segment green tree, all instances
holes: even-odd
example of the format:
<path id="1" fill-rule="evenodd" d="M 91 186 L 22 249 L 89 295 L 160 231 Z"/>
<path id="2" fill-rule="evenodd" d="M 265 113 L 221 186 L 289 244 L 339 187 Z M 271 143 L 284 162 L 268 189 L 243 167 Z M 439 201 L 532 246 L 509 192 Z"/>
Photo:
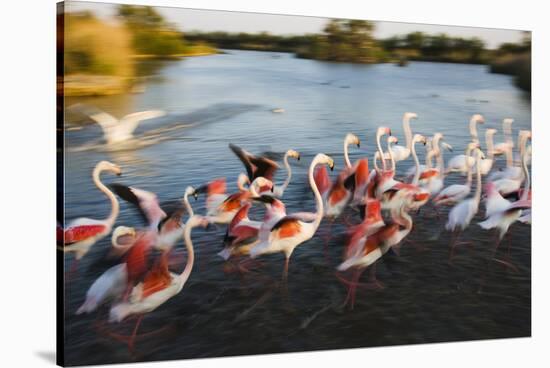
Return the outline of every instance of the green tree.
<path id="1" fill-rule="evenodd" d="M 162 56 L 168 56 L 178 54 L 185 52 L 185 46 L 183 34 L 177 30 L 174 26 L 166 22 L 164 18 L 151 6 L 119 5 L 118 14 L 130 30 L 133 36 L 133 43 L 134 47 L 139 54 Z"/>

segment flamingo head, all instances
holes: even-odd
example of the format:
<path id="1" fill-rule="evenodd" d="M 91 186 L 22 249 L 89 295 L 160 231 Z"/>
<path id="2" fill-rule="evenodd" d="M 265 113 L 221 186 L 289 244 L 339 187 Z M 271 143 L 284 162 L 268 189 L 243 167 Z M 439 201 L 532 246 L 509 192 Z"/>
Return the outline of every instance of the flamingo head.
<path id="1" fill-rule="evenodd" d="M 415 134 L 413 137 L 413 143 L 424 143 L 422 144 L 426 145 L 427 141 L 426 137 L 420 134 Z"/>
<path id="2" fill-rule="evenodd" d="M 286 154 L 287 154 L 288 157 L 290 157 L 294 158 L 299 161 L 300 159 L 300 153 L 292 149 L 289 149 Z"/>
<path id="3" fill-rule="evenodd" d="M 391 128 L 382 126 L 377 129 L 377 136 L 380 137 L 384 135 L 390 135 L 391 137 Z"/>
<path id="4" fill-rule="evenodd" d="M 478 149 L 480 148 L 480 146 L 479 142 L 471 142 L 467 145 L 467 149 L 465 149 L 470 151 Z"/>
<path id="5" fill-rule="evenodd" d="M 199 194 L 195 189 L 195 188 L 191 186 L 187 186 L 187 187 L 185 191 L 184 195 L 188 196 L 192 194 L 196 201 L 198 198 L 198 194 Z"/>
<path id="6" fill-rule="evenodd" d="M 504 118 L 503 121 L 503 125 L 505 125 L 509 127 L 513 124 L 514 120 L 515 119 L 509 118 Z"/>
<path id="7" fill-rule="evenodd" d="M 486 135 L 489 136 L 493 136 L 496 132 L 497 134 L 498 130 L 493 128 L 489 128 L 487 129 L 486 130 Z"/>
<path id="8" fill-rule="evenodd" d="M 119 166 L 108 161 L 101 161 L 96 165 L 96 169 L 100 171 L 108 171 L 113 173 L 119 176 L 122 174 L 122 170 L 121 170 L 120 166 Z"/>
<path id="9" fill-rule="evenodd" d="M 134 228 L 133 227 L 119 226 L 114 229 L 111 239 L 111 242 L 114 248 L 115 247 L 120 247 L 122 242 L 124 238 L 135 238 L 136 234 L 136 232 Z"/>
<path id="10" fill-rule="evenodd" d="M 252 183 L 250 186 L 252 188 L 258 193 L 260 193 L 260 194 L 264 192 L 269 191 L 273 192 L 273 182 L 270 180 L 263 177 L 257 177 Z"/>
<path id="11" fill-rule="evenodd" d="M 471 122 L 480 124 L 484 124 L 485 121 L 483 116 L 480 114 L 474 114 L 471 118 Z"/>
<path id="12" fill-rule="evenodd" d="M 396 136 L 392 136 L 390 135 L 387 140 L 388 144 L 393 144 L 391 143 L 395 144 L 398 143 L 398 138 Z"/>
<path id="13" fill-rule="evenodd" d="M 418 117 L 416 113 L 412 112 L 406 112 L 404 115 L 403 119 L 409 121 L 412 119 L 417 119 Z"/>
<path id="14" fill-rule="evenodd" d="M 348 133 L 345 138 L 345 144 L 348 145 L 353 144 L 357 145 L 358 148 L 360 148 L 360 140 L 356 135 L 352 133 Z"/>

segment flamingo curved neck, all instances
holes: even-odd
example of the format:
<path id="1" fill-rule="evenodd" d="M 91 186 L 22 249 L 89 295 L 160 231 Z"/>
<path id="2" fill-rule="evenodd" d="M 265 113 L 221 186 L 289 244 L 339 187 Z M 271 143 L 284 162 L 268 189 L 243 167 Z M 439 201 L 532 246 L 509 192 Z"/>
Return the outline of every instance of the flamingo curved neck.
<path id="1" fill-rule="evenodd" d="M 476 187 L 476 191 L 474 196 L 474 200 L 478 203 L 479 203 L 481 196 L 481 188 L 482 184 L 481 179 L 480 155 L 478 153 L 476 156 L 476 174 L 477 178 Z"/>
<path id="2" fill-rule="evenodd" d="M 432 152 L 434 153 L 432 154 L 436 156 L 437 169 L 439 170 L 439 177 L 442 177 L 444 169 L 444 165 L 443 154 L 439 146 L 439 144 L 440 138 L 435 138 L 432 144 L 433 146 Z"/>
<path id="3" fill-rule="evenodd" d="M 315 219 L 313 223 L 314 228 L 317 229 L 321 222 L 324 214 L 324 210 L 323 201 L 322 197 L 318 189 L 314 179 L 314 171 L 315 167 L 320 163 L 318 158 L 311 163 L 308 174 L 309 178 L 310 185 L 315 196 L 316 204 L 316 210 L 317 210 Z"/>
<path id="4" fill-rule="evenodd" d="M 180 275 L 178 275 L 178 280 L 180 284 L 180 290 L 188 279 L 191 273 L 193 267 L 194 261 L 194 250 L 191 238 L 191 230 L 196 226 L 188 221 L 188 223 L 184 230 L 184 235 L 183 235 L 187 252 L 187 261 L 184 269 Z"/>
<path id="5" fill-rule="evenodd" d="M 509 144 L 512 148 L 513 146 L 513 142 L 512 133 L 511 122 L 505 119 L 504 121 L 503 119 L 503 129 L 505 137 L 505 142 Z"/>
<path id="6" fill-rule="evenodd" d="M 239 179 L 237 182 L 237 186 L 239 190 L 239 191 L 243 192 L 247 191 L 247 188 L 243 185 L 245 185 L 244 181 Z"/>
<path id="7" fill-rule="evenodd" d="M 414 142 L 413 143 L 411 147 L 411 153 L 413 157 L 414 163 L 415 161 L 415 165 L 416 171 L 415 169 L 415 174 L 411 183 L 414 185 L 418 185 L 419 180 L 420 176 L 420 164 L 417 155 Z"/>
<path id="8" fill-rule="evenodd" d="M 431 140 L 429 141 L 428 141 L 426 145 L 426 149 L 425 164 L 427 168 L 432 168 L 433 166 L 432 158 L 433 156 L 432 151 L 433 153 L 433 145 Z"/>
<path id="9" fill-rule="evenodd" d="M 384 152 L 383 152 L 380 140 L 382 135 L 383 134 L 378 133 L 376 137 L 377 142 L 377 146 L 380 157 L 382 164 L 383 169 L 385 172 L 386 168 L 386 164 L 384 156 Z M 376 164 L 376 156 L 374 160 L 375 167 L 377 167 Z"/>
<path id="10" fill-rule="evenodd" d="M 193 208 L 192 207 L 188 199 L 188 193 L 186 192 L 183 199 L 184 205 L 188 213 L 189 217 L 193 216 L 194 214 Z"/>
<path id="11" fill-rule="evenodd" d="M 393 153 L 392 147 L 390 141 L 388 141 L 387 146 L 389 156 L 391 164 L 391 170 L 395 172 L 395 169 L 396 167 L 394 158 Z"/>
<path id="12" fill-rule="evenodd" d="M 472 182 L 472 165 L 470 164 L 471 150 L 470 151 L 466 156 L 467 176 L 466 185 L 470 187 Z M 480 162 L 476 162 L 476 167 L 479 163 Z"/>
<path id="13" fill-rule="evenodd" d="M 471 137 L 472 137 L 472 141 L 479 143 L 478 135 L 477 130 L 477 120 L 475 119 L 471 119 L 469 128 Z"/>
<path id="14" fill-rule="evenodd" d="M 109 216 L 104 220 L 110 225 L 108 226 L 113 226 L 115 222 L 120 210 L 118 201 L 115 195 L 102 183 L 100 179 L 100 175 L 103 170 L 100 168 L 96 167 L 93 172 L 93 179 L 95 186 L 107 196 L 111 203 L 111 212 Z"/>
<path id="15" fill-rule="evenodd" d="M 412 132 L 410 126 L 410 118 L 407 117 L 403 119 L 403 127 L 405 135 L 406 143 L 406 148 L 409 149 L 409 153 L 411 149 L 413 144 L 412 139 L 413 139 Z"/>
<path id="16" fill-rule="evenodd" d="M 352 167 L 351 163 L 349 159 L 348 148 L 349 144 L 350 144 L 348 140 L 346 139 L 344 142 L 344 158 L 345 164 L 348 169 L 351 169 Z"/>
<path id="17" fill-rule="evenodd" d="M 288 152 L 287 152 L 284 157 L 284 165 L 287 171 L 287 177 L 283 183 L 280 187 L 281 192 L 285 191 L 289 184 L 292 176 L 292 170 L 290 165 L 288 161 Z"/>
<path id="18" fill-rule="evenodd" d="M 507 167 L 511 167 L 514 166 L 513 163 L 513 155 L 512 148 L 509 144 L 506 148 L 505 154 L 506 156 L 506 165 Z"/>
<path id="19" fill-rule="evenodd" d="M 486 133 L 486 137 L 487 155 L 487 159 L 491 159 L 491 161 L 494 157 L 494 149 L 493 134 L 488 132 Z"/>

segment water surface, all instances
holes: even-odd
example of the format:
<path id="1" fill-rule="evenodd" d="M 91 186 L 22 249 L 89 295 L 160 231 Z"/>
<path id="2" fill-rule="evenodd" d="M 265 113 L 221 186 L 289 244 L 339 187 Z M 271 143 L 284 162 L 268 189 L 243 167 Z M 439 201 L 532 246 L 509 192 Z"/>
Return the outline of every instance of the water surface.
<path id="1" fill-rule="evenodd" d="M 91 168 L 102 159 L 120 164 L 124 172 L 120 179 L 104 174 L 104 183 L 120 182 L 157 193 L 161 201 L 181 197 L 187 185 L 198 186 L 213 178 L 227 176 L 230 191 L 236 191 L 235 179 L 244 168 L 227 146 L 230 141 L 256 153 L 267 152 L 282 153 L 291 147 L 303 154 L 300 163 L 292 162 L 293 179 L 284 197 L 288 212 L 314 210 L 314 201 L 306 181 L 307 166 L 315 154 L 322 151 L 335 157 L 337 170 L 343 167 L 342 145 L 345 134 L 352 131 L 362 139 L 362 150 L 350 149 L 352 159 L 373 155 L 375 128 L 384 123 L 404 142 L 400 119 L 405 111 L 415 111 L 420 118 L 412 123 L 413 131 L 429 135 L 439 130 L 459 153 L 470 139 L 467 126 L 470 115 L 481 112 L 487 120 L 483 128 L 498 128 L 497 141 L 503 140 L 500 122 L 505 117 L 515 118 L 514 131 L 531 128 L 530 102 L 508 76 L 489 74 L 486 66 L 414 62 L 403 68 L 391 64 L 369 65 L 340 64 L 298 59 L 291 55 L 231 50 L 224 54 L 163 63 L 145 83 L 145 93 L 106 97 L 66 99 L 67 106 L 77 102 L 89 103 L 118 116 L 146 109 L 168 110 L 168 116 L 142 123 L 136 133 L 139 139 L 152 130 L 163 140 L 139 149 L 108 150 L 101 141 L 101 131 L 97 125 L 87 125 L 66 133 L 66 220 L 82 216 L 105 218 L 110 210 L 107 200 L 91 183 Z M 137 340 L 135 354 L 130 354 L 124 345 L 100 332 L 108 310 L 87 316 L 74 315 L 92 281 L 111 265 L 104 258 L 109 246 L 109 237 L 96 244 L 80 263 L 78 276 L 66 284 L 66 363 L 70 365 L 219 356 L 526 336 L 531 336 L 530 226 L 515 223 L 511 229 L 511 258 L 520 271 L 516 274 L 487 261 L 494 245 L 493 235 L 474 224 L 482 219 L 483 208 L 462 237 L 473 242 L 473 246 L 460 248 L 452 266 L 448 262 L 450 234 L 443 232 L 446 210 L 439 221 L 430 209 L 414 216 L 414 228 L 399 257 L 390 252 L 377 263 L 377 276 L 386 287 L 379 291 L 359 290 L 354 311 L 340 308 L 347 292 L 334 275 L 346 240 L 344 226 L 337 222 L 331 229 L 332 238 L 325 252 L 321 234 L 328 228 L 324 221 L 316 237 L 296 249 L 291 261 L 287 302 L 278 289 L 284 258 L 279 254 L 262 257 L 263 267 L 245 276 L 224 273 L 228 266 L 216 254 L 221 248 L 224 228 L 211 231 L 196 230 L 193 235 L 198 262 L 182 292 L 145 318 L 140 332 L 157 332 Z M 124 202 L 116 225 L 141 226 L 140 217 Z M 120 333 L 128 333 L 134 327 L 133 321 L 110 327 Z M 465 180 L 455 173 L 446 179 L 446 185 Z M 409 160 L 398 164 L 398 173 L 404 172 L 413 162 Z M 203 199 L 192 204 L 198 213 L 204 213 Z M 68 113 L 68 123 L 76 123 L 78 118 Z M 276 178 L 282 183 L 286 175 L 281 170 Z M 92 148 L 79 152 L 70 152 L 91 144 Z M 284 108 L 284 113 L 272 113 L 274 108 Z M 358 221 L 355 212 L 349 212 L 352 221 Z"/>

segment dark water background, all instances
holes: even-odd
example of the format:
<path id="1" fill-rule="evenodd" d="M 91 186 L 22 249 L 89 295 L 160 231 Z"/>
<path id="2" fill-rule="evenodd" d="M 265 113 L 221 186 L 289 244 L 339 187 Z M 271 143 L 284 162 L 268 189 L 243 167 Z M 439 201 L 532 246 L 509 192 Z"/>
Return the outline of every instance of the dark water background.
<path id="1" fill-rule="evenodd" d="M 420 118 L 412 123 L 412 131 L 430 135 L 439 130 L 459 153 L 469 140 L 468 117 L 481 112 L 487 120 L 479 133 L 484 147 L 484 128 L 499 128 L 495 141 L 503 141 L 501 123 L 503 117 L 514 117 L 514 137 L 519 129 L 531 128 L 530 102 L 508 76 L 489 74 L 486 66 L 414 62 L 404 69 L 390 64 L 372 66 L 328 63 L 293 58 L 290 54 L 232 51 L 228 53 L 149 65 L 157 72 L 145 81 L 145 93 L 106 97 L 67 99 L 66 105 L 82 101 L 99 107 L 117 116 L 150 108 L 168 110 L 169 116 L 141 124 L 137 131 L 138 139 L 152 129 L 165 141 L 144 148 L 109 150 L 100 142 L 101 132 L 97 124 L 66 132 L 66 220 L 84 216 L 104 219 L 111 209 L 106 198 L 92 185 L 91 170 L 99 160 L 108 160 L 123 166 L 123 176 L 116 178 L 103 174 L 104 183 L 120 182 L 157 193 L 161 201 L 181 197 L 187 185 L 197 186 L 218 176 L 227 176 L 230 192 L 236 191 L 235 180 L 244 167 L 226 146 L 232 141 L 252 152 L 283 152 L 292 147 L 303 155 L 300 163 L 292 162 L 293 179 L 283 198 L 289 212 L 314 210 L 314 201 L 306 180 L 307 166 L 316 153 L 323 152 L 335 157 L 337 170 L 343 167 L 342 141 L 347 132 L 355 132 L 362 140 L 362 150 L 349 148 L 352 160 L 374 153 L 375 128 L 384 123 L 405 143 L 400 121 L 405 111 L 415 111 Z M 110 236 L 95 245 L 80 262 L 78 274 L 66 283 L 66 364 L 73 365 L 206 357 L 527 336 L 531 335 L 531 233 L 528 225 L 514 224 L 511 228 L 511 258 L 520 271 L 515 273 L 488 262 L 494 242 L 492 234 L 478 227 L 484 206 L 462 237 L 475 243 L 472 247 L 459 248 L 453 264 L 448 263 L 450 235 L 443 230 L 447 210 L 440 221 L 429 210 L 414 216 L 414 230 L 399 257 L 389 252 L 377 263 L 377 277 L 386 287 L 379 291 L 359 290 L 354 311 L 340 308 L 347 292 L 334 275 L 346 241 L 344 225 L 334 224 L 327 254 L 320 234 L 295 250 L 290 265 L 288 302 L 277 289 L 284 259 L 280 253 L 260 258 L 265 266 L 246 276 L 224 273 L 224 262 L 215 254 L 222 248 L 223 227 L 213 231 L 195 230 L 192 235 L 197 256 L 194 271 L 181 293 L 144 318 L 140 333 L 158 332 L 136 340 L 136 352 L 131 355 L 125 345 L 106 336 L 97 327 L 106 320 L 107 308 L 88 316 L 74 316 L 92 282 L 112 264 L 104 259 L 110 244 Z M 140 219 L 132 208 L 124 202 L 116 225 L 141 226 Z M 134 321 L 109 326 L 119 333 L 131 333 Z M 446 185 L 465 180 L 455 173 L 446 179 Z M 400 174 L 413 164 L 411 159 L 397 165 Z M 203 199 L 192 204 L 198 213 L 204 213 Z M 79 152 L 69 152 L 91 144 L 94 148 Z M 73 123 L 79 119 L 68 113 L 66 122 Z M 276 179 L 282 183 L 286 174 L 282 169 Z M 281 115 L 270 112 L 274 108 L 286 109 Z M 194 126 L 175 130 L 182 123 Z M 73 256 L 66 256 L 67 269 Z M 418 154 L 423 161 L 423 148 Z"/>

